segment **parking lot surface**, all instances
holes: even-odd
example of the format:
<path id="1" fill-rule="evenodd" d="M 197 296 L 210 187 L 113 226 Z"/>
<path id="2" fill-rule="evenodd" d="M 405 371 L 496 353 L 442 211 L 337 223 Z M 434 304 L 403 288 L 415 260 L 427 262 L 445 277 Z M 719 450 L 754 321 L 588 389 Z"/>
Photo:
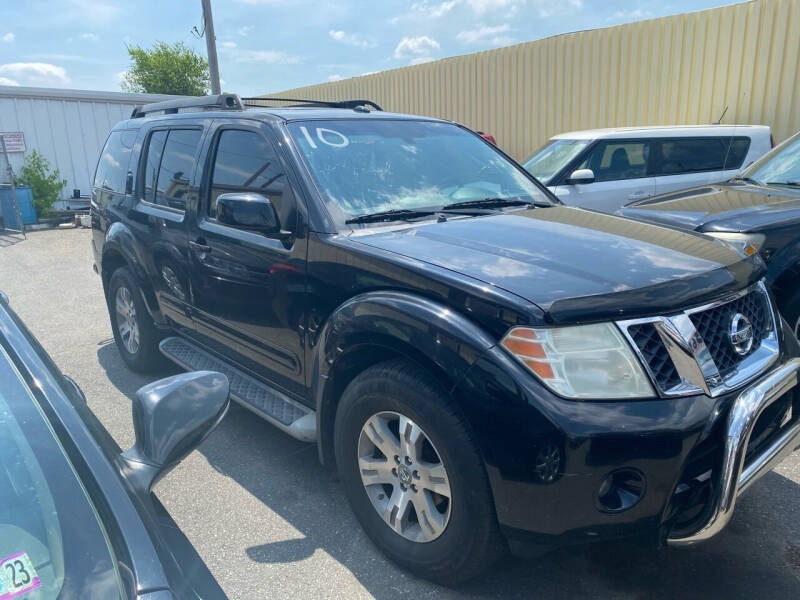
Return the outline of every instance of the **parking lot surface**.
<path id="1" fill-rule="evenodd" d="M 330 468 L 320 466 L 314 447 L 292 439 L 240 407 L 233 405 L 227 417 L 205 442 L 156 487 L 157 494 L 231 598 L 481 598 L 643 598 L 654 599 L 733 598 L 800 599 L 800 454 L 796 453 L 742 496 L 730 526 L 714 540 L 691 549 L 643 549 L 620 543 L 561 549 L 532 562 L 509 558 L 478 578 L 451 590 L 411 577 L 384 559 L 369 542 L 351 513 Z M 134 442 L 129 401 L 137 388 L 158 377 L 137 376 L 124 366 L 114 346 L 100 280 L 93 272 L 88 230 L 35 231 L 23 242 L 11 237 L 0 239 L 0 288 L 64 373 L 76 380 L 88 398 L 88 404 L 123 449 Z"/>

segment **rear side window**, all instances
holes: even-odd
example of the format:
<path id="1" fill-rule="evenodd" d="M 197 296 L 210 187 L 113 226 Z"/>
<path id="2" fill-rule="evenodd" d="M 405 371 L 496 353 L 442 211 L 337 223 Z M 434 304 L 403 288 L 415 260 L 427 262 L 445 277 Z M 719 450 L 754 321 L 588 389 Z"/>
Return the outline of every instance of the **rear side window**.
<path id="1" fill-rule="evenodd" d="M 263 136 L 253 131 L 235 130 L 223 130 L 219 137 L 214 161 L 208 210 L 208 216 L 216 217 L 216 200 L 220 194 L 236 192 L 256 192 L 268 198 L 276 209 L 279 215 L 286 213 L 284 195 L 286 188 L 286 180 L 279 161 L 270 144 Z"/>
<path id="2" fill-rule="evenodd" d="M 156 131 L 150 136 L 145 163 L 144 186 L 144 199 L 152 203 L 183 211 L 186 207 L 186 203 L 201 137 L 203 131 L 192 129 L 174 129 L 167 131 Z"/>
<path id="3" fill-rule="evenodd" d="M 131 152 L 136 136 L 136 130 L 112 131 L 107 140 L 100 157 L 95 174 L 94 185 L 96 196 L 96 201 L 100 204 L 108 204 L 113 193 L 125 194 L 125 190 L 128 167 Z"/>
<path id="4" fill-rule="evenodd" d="M 162 155 L 167 135 L 167 131 L 156 131 L 150 136 L 147 149 L 144 170 L 144 193 L 143 197 L 147 202 L 156 203 L 155 194 L 156 183 L 157 179 Z"/>
<path id="5" fill-rule="evenodd" d="M 727 155 L 725 163 L 725 169 L 737 169 L 741 167 L 747 155 L 752 140 L 748 137 L 733 137 L 725 141 L 730 144 L 730 145 L 727 151 Z"/>
<path id="6" fill-rule="evenodd" d="M 721 138 L 679 138 L 661 141 L 661 165 L 660 174 L 665 175 L 670 175 L 713 170 L 723 170 L 725 164 L 727 145 Z"/>
<path id="7" fill-rule="evenodd" d="M 650 142 L 646 140 L 621 141 L 614 140 L 598 143 L 590 152 L 578 169 L 591 169 L 594 173 L 596 182 L 610 181 L 639 178 L 648 176 L 648 161 L 650 150 Z"/>

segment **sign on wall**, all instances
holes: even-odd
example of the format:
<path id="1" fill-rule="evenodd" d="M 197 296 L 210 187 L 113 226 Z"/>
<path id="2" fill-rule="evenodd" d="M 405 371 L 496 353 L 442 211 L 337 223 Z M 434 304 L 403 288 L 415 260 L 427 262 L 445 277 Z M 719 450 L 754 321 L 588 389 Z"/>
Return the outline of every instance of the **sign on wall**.
<path id="1" fill-rule="evenodd" d="M 5 144 L 6 152 L 11 153 L 17 152 L 24 153 L 26 149 L 25 146 L 24 132 L 0 132 L 0 136 L 2 136 Z"/>

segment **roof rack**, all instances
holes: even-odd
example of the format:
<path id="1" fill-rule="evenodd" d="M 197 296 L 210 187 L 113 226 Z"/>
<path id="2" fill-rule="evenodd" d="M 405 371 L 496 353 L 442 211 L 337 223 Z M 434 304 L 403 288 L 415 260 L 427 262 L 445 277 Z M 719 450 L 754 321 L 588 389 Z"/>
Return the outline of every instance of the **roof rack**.
<path id="1" fill-rule="evenodd" d="M 367 100 L 353 100 L 329 101 L 306 99 L 271 97 L 246 97 L 241 99 L 245 106 L 256 107 L 268 107 L 264 104 L 259 104 L 256 102 L 273 102 L 275 101 L 300 103 L 288 107 L 307 106 L 314 107 L 312 106 L 333 108 L 354 109 L 358 107 L 371 107 L 377 111 L 384 111 L 381 107 L 373 101 Z"/>
<path id="2" fill-rule="evenodd" d="M 178 113 L 180 109 L 197 108 L 227 110 L 243 110 L 243 103 L 239 96 L 235 94 L 221 94 L 215 95 L 180 98 L 176 99 L 135 106 L 131 115 L 132 119 L 143 117 L 148 114 L 162 111 L 166 114 L 174 114 Z"/>

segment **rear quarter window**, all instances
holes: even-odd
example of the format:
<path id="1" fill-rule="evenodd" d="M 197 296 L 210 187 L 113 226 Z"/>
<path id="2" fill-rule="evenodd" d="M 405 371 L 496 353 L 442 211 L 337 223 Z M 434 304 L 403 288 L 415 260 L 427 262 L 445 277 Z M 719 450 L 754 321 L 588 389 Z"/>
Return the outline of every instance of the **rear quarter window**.
<path id="1" fill-rule="evenodd" d="M 93 186 L 95 194 L 95 200 L 98 204 L 105 205 L 111 202 L 114 194 L 124 194 L 131 152 L 136 138 L 136 130 L 118 130 L 110 133 L 99 159 L 95 175 Z"/>
<path id="2" fill-rule="evenodd" d="M 725 163 L 725 169 L 737 169 L 741 167 L 748 153 L 751 143 L 751 139 L 748 137 L 741 136 L 743 137 L 735 137 L 731 139 Z"/>

